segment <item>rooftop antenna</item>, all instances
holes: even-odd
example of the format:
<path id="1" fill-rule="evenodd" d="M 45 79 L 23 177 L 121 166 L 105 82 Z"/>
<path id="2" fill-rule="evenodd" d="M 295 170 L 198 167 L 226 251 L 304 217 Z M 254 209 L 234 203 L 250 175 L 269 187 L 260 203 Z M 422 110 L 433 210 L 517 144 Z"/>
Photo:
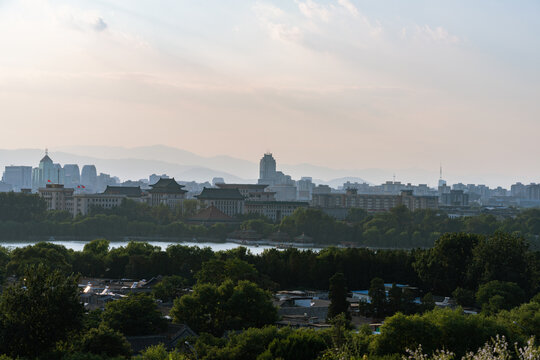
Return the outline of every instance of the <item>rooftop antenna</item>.
<path id="1" fill-rule="evenodd" d="M 440 178 L 442 181 L 442 163 L 440 163 Z"/>
<path id="2" fill-rule="evenodd" d="M 395 184 L 395 180 L 396 176 L 394 172 L 393 177 L 393 181 Z"/>

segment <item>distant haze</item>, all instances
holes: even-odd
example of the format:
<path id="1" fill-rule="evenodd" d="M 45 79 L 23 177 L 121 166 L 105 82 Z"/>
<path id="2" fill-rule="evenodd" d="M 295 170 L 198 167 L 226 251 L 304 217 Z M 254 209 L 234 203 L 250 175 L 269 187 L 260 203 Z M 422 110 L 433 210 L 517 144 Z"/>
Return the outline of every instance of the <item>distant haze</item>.
<path id="1" fill-rule="evenodd" d="M 98 170 L 126 177 L 139 177 L 155 171 L 194 177 L 216 174 L 250 180 L 257 178 L 257 161 L 266 150 L 275 153 L 279 168 L 297 178 L 304 175 L 325 180 L 353 176 L 375 183 L 393 178 L 403 182 L 436 184 L 440 162 L 448 180 L 509 186 L 513 181 L 540 182 L 539 146 L 540 122 L 540 1 L 394 0 L 207 0 L 111 1 L 53 0 L 26 1 L 0 0 L 0 149 L 49 149 L 58 151 L 55 161 L 74 160 L 73 154 L 97 159 Z M 145 158 L 144 151 L 131 148 L 165 145 L 167 150 L 153 148 Z M 185 149 L 197 156 L 179 155 L 169 148 Z M 85 153 L 79 145 L 98 146 Z M 2 153 L 1 163 L 14 162 Z"/>
<path id="2" fill-rule="evenodd" d="M 132 148 L 91 146 L 74 146 L 50 149 L 49 154 L 53 161 L 63 164 L 76 163 L 80 165 L 95 164 L 98 171 L 120 177 L 122 181 L 146 178 L 153 173 L 174 176 L 177 180 L 202 182 L 211 181 L 213 177 L 223 177 L 227 183 L 240 182 L 256 183 L 259 171 L 259 161 L 263 154 L 258 154 L 250 161 L 223 155 L 211 157 L 201 156 L 185 150 L 160 145 Z M 327 184 L 336 188 L 347 181 L 377 184 L 393 179 L 394 173 L 397 181 L 416 184 L 425 183 L 431 186 L 436 186 L 440 169 L 423 169 L 419 168 L 399 169 L 394 172 L 387 169 L 363 169 L 359 168 L 341 169 L 314 165 L 306 163 L 296 164 L 281 164 L 279 153 L 274 153 L 277 163 L 277 168 L 297 180 L 304 176 L 310 176 L 317 184 Z M 44 153 L 43 149 L 0 149 L 0 171 L 7 165 L 20 165 L 37 166 Z M 500 185 L 508 187 L 515 181 L 528 181 L 524 178 L 516 178 L 493 174 L 465 174 L 461 176 L 452 174 L 443 177 L 451 183 L 459 182 L 468 183 L 483 183 L 494 187 Z"/>

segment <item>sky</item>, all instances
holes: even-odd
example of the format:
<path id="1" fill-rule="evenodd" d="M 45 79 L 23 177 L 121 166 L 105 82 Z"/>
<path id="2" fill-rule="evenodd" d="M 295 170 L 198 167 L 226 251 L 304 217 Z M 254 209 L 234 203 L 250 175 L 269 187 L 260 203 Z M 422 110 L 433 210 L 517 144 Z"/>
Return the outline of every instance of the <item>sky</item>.
<path id="1" fill-rule="evenodd" d="M 527 182 L 540 182 L 538 161 L 540 125 L 540 2 L 536 0 L 503 1 L 425 0 L 281 0 L 242 1 L 234 0 L 162 1 L 112 0 L 104 1 L 0 0 L 0 148 L 49 148 L 80 145 L 116 145 L 130 147 L 160 144 L 180 148 L 205 156 L 224 154 L 257 162 L 265 151 L 271 151 L 284 163 L 308 163 L 339 168 L 427 169 L 438 175 L 440 163 L 452 174 L 501 174 Z"/>

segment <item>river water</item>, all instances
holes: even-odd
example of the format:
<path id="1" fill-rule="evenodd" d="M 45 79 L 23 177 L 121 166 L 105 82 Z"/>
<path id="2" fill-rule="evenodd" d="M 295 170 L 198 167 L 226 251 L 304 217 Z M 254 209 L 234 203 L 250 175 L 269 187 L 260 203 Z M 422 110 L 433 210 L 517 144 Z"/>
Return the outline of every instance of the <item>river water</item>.
<path id="1" fill-rule="evenodd" d="M 164 250 L 170 245 L 180 244 L 186 246 L 210 247 L 214 252 L 224 250 L 230 250 L 241 246 L 246 247 L 253 255 L 261 254 L 266 249 L 276 248 L 268 245 L 243 245 L 233 242 L 216 243 L 212 242 L 200 242 L 178 241 L 143 241 L 154 246 L 158 246 Z M 66 247 L 66 248 L 75 250 L 76 251 L 82 251 L 84 247 L 89 241 L 79 240 L 54 240 L 48 242 Z M 35 241 L 5 241 L 0 243 L 0 245 L 12 249 L 35 244 Z M 116 248 L 128 245 L 128 241 L 110 241 L 110 248 Z M 310 250 L 319 251 L 321 248 L 301 248 L 301 250 Z"/>

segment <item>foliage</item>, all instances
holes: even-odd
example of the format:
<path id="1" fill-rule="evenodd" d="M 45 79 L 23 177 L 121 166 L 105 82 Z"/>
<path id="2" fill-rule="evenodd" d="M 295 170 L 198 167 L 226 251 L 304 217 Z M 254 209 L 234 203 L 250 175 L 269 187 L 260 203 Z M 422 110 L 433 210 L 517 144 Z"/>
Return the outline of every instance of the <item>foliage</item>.
<path id="1" fill-rule="evenodd" d="M 158 344 L 160 345 L 151 346 L 145 349 L 137 359 L 142 360 L 182 360 L 187 358 L 176 351 L 168 352 L 163 344 Z"/>
<path id="2" fill-rule="evenodd" d="M 314 359 L 326 349 L 328 348 L 328 340 L 320 333 L 314 330 L 299 330 L 292 332 L 284 338 L 276 338 L 269 344 L 267 350 L 256 358 L 259 360 L 284 359 L 282 360 L 309 360 Z"/>
<path id="3" fill-rule="evenodd" d="M 166 328 L 166 321 L 161 315 L 153 298 L 146 294 L 132 294 L 123 299 L 107 303 L 106 307 L 102 314 L 102 323 L 115 330 L 119 331 L 127 336 L 152 334 L 162 331 Z"/>
<path id="4" fill-rule="evenodd" d="M 20 193 L 9 192 L 5 193 L 0 193 L 0 221 L 9 221 L 26 222 L 34 220 L 39 220 L 45 218 L 46 208 L 46 204 L 44 200 L 36 194 L 26 194 Z"/>
<path id="5" fill-rule="evenodd" d="M 336 273 L 330 279 L 329 298 L 331 302 L 329 306 L 328 313 L 328 318 L 330 319 L 340 314 L 345 314 L 349 319 L 350 315 L 348 311 L 349 305 L 347 299 L 347 295 L 346 282 L 343 273 Z"/>
<path id="6" fill-rule="evenodd" d="M 93 328 L 83 335 L 80 341 L 80 351 L 82 352 L 95 354 L 109 357 L 122 356 L 129 357 L 131 354 L 131 347 L 123 335 L 119 332 L 112 329 L 107 326 L 102 324 L 97 328 Z"/>
<path id="7" fill-rule="evenodd" d="M 414 349 L 420 344 L 429 353 L 439 349 L 449 349 L 460 356 L 481 346 L 489 339 L 499 334 L 504 335 L 509 333 L 508 328 L 491 318 L 480 316 L 465 316 L 459 308 L 455 310 L 445 309 L 438 309 L 419 315 L 411 315 L 407 316 L 399 313 L 387 319 L 381 328 L 381 334 L 373 339 L 370 345 L 370 351 L 380 355 L 397 353 L 404 354 L 407 349 Z"/>
<path id="8" fill-rule="evenodd" d="M 271 297 L 269 293 L 261 289 L 255 284 L 249 281 L 240 281 L 236 284 L 230 280 L 226 280 L 220 285 L 205 283 L 196 285 L 192 294 L 186 295 L 176 299 L 170 313 L 176 323 L 187 323 L 195 332 L 207 332 L 219 336 L 226 330 L 237 330 L 252 327 L 260 327 L 267 324 L 271 324 L 277 320 L 277 312 L 271 301 Z"/>
<path id="9" fill-rule="evenodd" d="M 160 282 L 153 287 L 152 292 L 156 299 L 160 299 L 164 301 L 171 301 L 178 297 L 182 295 L 183 289 L 186 284 L 186 280 L 180 276 L 176 275 L 162 277 Z"/>
<path id="10" fill-rule="evenodd" d="M 496 280 L 480 285 L 480 286 L 476 294 L 476 302 L 482 307 L 482 311 L 489 314 L 492 314 L 504 309 L 508 310 L 522 303 L 525 299 L 525 295 L 522 289 L 517 284 L 510 282 L 504 282 Z"/>
<path id="11" fill-rule="evenodd" d="M 464 360 L 507 360 L 511 359 L 526 360 L 535 360 L 540 359 L 540 349 L 534 345 L 534 338 L 530 338 L 524 347 L 519 347 L 515 344 L 515 350 L 511 352 L 505 337 L 497 335 L 497 336 L 491 339 L 487 342 L 475 352 L 471 351 L 461 358 Z M 453 352 L 446 350 L 438 350 L 432 353 L 432 355 L 424 354 L 421 344 L 416 350 L 407 350 L 408 356 L 402 358 L 413 360 L 451 360 L 456 357 Z"/>
<path id="12" fill-rule="evenodd" d="M 234 257 L 226 260 L 214 259 L 208 261 L 202 264 L 202 268 L 196 275 L 197 281 L 200 283 L 207 283 L 220 284 L 227 279 L 237 282 L 241 280 L 249 280 L 255 282 L 259 279 L 258 273 L 254 266 L 243 260 Z"/>
<path id="13" fill-rule="evenodd" d="M 386 293 L 383 279 L 379 278 L 374 278 L 371 282 L 368 294 L 371 299 L 371 311 L 374 316 L 379 318 L 383 317 L 386 311 L 386 304 L 387 302 L 386 297 Z"/>
<path id="14" fill-rule="evenodd" d="M 41 242 L 36 244 L 14 249 L 11 253 L 10 260 L 6 267 L 7 274 L 21 275 L 26 272 L 27 267 L 42 264 L 49 268 L 58 270 L 65 274 L 69 274 L 72 269 L 70 256 L 70 252 L 63 246 L 45 242 Z"/>
<path id="15" fill-rule="evenodd" d="M 0 345 L 2 352 L 15 356 L 28 356 L 33 357 L 51 350 L 58 341 L 65 340 L 71 332 L 80 328 L 83 310 L 82 306 L 79 301 L 79 294 L 77 284 L 77 278 L 73 276 L 64 276 L 60 270 L 51 270 L 43 265 L 28 267 L 22 278 L 14 284 L 4 289 L 0 299 L 0 325 L 2 331 Z"/>
<path id="16" fill-rule="evenodd" d="M 480 240 L 480 236 L 462 233 L 446 234 L 440 237 L 435 243 L 434 247 L 424 252 L 419 254 L 417 259 L 413 265 L 421 280 L 431 289 L 442 295 L 450 295 L 453 290 L 466 283 L 468 267 L 472 260 L 473 256 L 473 250 Z"/>

